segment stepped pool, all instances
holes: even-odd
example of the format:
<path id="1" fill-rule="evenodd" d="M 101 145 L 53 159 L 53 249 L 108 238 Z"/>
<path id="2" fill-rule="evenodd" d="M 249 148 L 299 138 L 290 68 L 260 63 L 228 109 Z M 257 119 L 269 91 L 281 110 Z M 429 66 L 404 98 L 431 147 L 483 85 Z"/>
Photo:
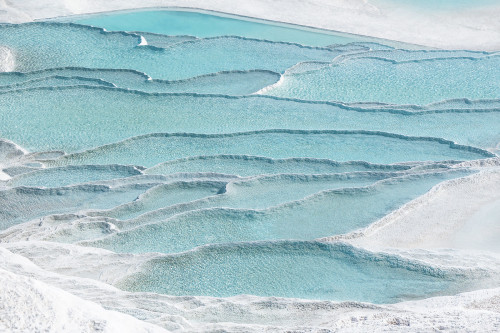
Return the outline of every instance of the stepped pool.
<path id="1" fill-rule="evenodd" d="M 470 290 L 492 276 L 465 269 L 438 267 L 431 263 L 382 252 L 372 251 L 325 239 L 361 230 L 445 181 L 472 176 L 478 170 L 463 162 L 497 158 L 500 141 L 500 56 L 493 52 L 426 50 L 413 45 L 206 12 L 157 9 L 61 18 L 55 21 L 0 25 L 0 101 L 0 242 L 41 241 L 107 249 L 126 261 L 136 255 L 135 270 L 121 271 L 114 284 L 128 291 L 164 294 L 224 297 L 243 294 L 325 300 L 388 303 Z"/>
<path id="2" fill-rule="evenodd" d="M 187 40 L 193 40 L 199 38 L 226 36 L 238 36 L 247 38 L 264 39 L 274 41 L 295 43 L 312 46 L 325 46 L 337 44 L 344 44 L 358 42 L 373 42 L 377 39 L 367 37 L 304 27 L 299 27 L 289 24 L 280 24 L 270 21 L 257 20 L 250 18 L 219 14 L 215 15 L 209 12 L 196 12 L 177 9 L 179 10 L 153 10 L 127 11 L 108 14 L 100 14 L 74 19 L 61 19 L 67 21 L 104 28 L 110 31 L 138 31 L 152 34 L 145 35 L 155 40 L 155 45 L 161 37 L 154 34 L 175 36 L 176 41 Z"/>

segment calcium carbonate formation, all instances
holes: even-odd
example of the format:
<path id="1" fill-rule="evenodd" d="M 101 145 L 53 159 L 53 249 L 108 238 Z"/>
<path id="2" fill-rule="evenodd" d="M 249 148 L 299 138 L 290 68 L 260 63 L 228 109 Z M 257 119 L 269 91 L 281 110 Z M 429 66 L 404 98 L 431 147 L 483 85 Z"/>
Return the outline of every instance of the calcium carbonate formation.
<path id="1" fill-rule="evenodd" d="M 160 332 L 165 331 L 364 331 L 379 330 L 417 332 L 435 330 L 497 331 L 500 326 L 498 232 L 500 189 L 499 147 L 500 139 L 500 59 L 497 50 L 498 21 L 485 21 L 483 31 L 477 27 L 488 9 L 492 14 L 499 9 L 486 0 L 480 8 L 446 4 L 412 3 L 396 12 L 392 1 L 293 2 L 277 11 L 269 1 L 239 7 L 238 14 L 309 25 L 367 34 L 371 37 L 325 31 L 206 12 L 153 9 L 61 18 L 57 21 L 27 22 L 39 18 L 140 6 L 114 1 L 90 1 L 54 2 L 42 8 L 35 1 L 1 2 L 1 20 L 26 23 L 0 24 L 0 260 L 0 331 Z M 234 2 L 188 2 L 190 6 L 235 11 Z M 414 28 L 433 23 L 418 34 L 400 27 L 422 19 Z M 402 42 L 476 50 L 435 50 Z M 175 1 L 145 1 L 141 6 L 174 5 Z M 335 19 L 348 12 L 352 23 Z M 464 25 L 464 10 L 473 13 Z M 405 21 L 409 12 L 416 13 L 412 21 Z M 372 37 L 394 38 L 389 42 Z"/>

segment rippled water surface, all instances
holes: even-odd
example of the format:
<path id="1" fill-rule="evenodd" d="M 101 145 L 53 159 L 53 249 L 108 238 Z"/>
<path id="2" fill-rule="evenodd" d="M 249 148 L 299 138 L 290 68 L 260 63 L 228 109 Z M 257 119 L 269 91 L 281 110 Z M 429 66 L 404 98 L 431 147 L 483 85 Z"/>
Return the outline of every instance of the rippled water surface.
<path id="1" fill-rule="evenodd" d="M 367 226 L 447 180 L 470 176 L 475 170 L 459 166 L 459 162 L 496 157 L 500 141 L 500 59 L 496 53 L 464 51 L 422 50 L 360 37 L 188 11 L 149 10 L 63 19 L 70 22 L 41 22 L 0 26 L 0 43 L 5 54 L 3 67 L 15 70 L 0 74 L 0 241 L 37 240 L 108 249 L 127 260 L 130 254 L 150 254 L 136 265 L 138 270 L 125 272 L 115 280 L 118 288 L 175 295 L 230 296 L 240 294 L 386 303 L 469 290 L 478 277 L 460 269 L 447 269 L 381 252 L 371 252 L 338 242 L 327 243 L 318 239 L 352 232 Z"/>

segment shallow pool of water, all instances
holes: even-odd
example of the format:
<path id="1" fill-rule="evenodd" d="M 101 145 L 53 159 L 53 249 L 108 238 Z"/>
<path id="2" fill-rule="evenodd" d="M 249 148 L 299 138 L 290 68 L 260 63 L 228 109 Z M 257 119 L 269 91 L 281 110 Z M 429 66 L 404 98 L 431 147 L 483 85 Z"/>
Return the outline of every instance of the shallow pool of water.
<path id="1" fill-rule="evenodd" d="M 344 44 L 354 42 L 369 42 L 374 41 L 378 39 L 344 33 L 329 32 L 317 29 L 296 27 L 288 24 L 280 24 L 252 19 L 215 13 L 172 10 L 142 10 L 144 11 L 121 12 L 94 15 L 82 18 L 71 19 L 72 22 L 105 28 L 111 31 L 138 31 L 169 35 L 187 35 L 199 37 L 211 37 L 231 35 L 277 41 L 297 43 L 305 45 L 318 46 L 325 46 L 335 44 Z"/>

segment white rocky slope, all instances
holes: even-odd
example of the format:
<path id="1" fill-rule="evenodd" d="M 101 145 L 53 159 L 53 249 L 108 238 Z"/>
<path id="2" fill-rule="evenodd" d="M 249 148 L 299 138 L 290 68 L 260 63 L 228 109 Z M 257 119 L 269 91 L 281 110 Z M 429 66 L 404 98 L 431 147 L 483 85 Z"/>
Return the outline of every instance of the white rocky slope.
<path id="1" fill-rule="evenodd" d="M 61 289 L 40 281 L 39 277 L 41 270 L 26 259 L 1 248 L 0 281 L 0 332 L 165 332 L 162 328 L 139 320 L 133 317 L 119 312 L 106 310 L 101 306 L 94 302 L 87 301 Z"/>

